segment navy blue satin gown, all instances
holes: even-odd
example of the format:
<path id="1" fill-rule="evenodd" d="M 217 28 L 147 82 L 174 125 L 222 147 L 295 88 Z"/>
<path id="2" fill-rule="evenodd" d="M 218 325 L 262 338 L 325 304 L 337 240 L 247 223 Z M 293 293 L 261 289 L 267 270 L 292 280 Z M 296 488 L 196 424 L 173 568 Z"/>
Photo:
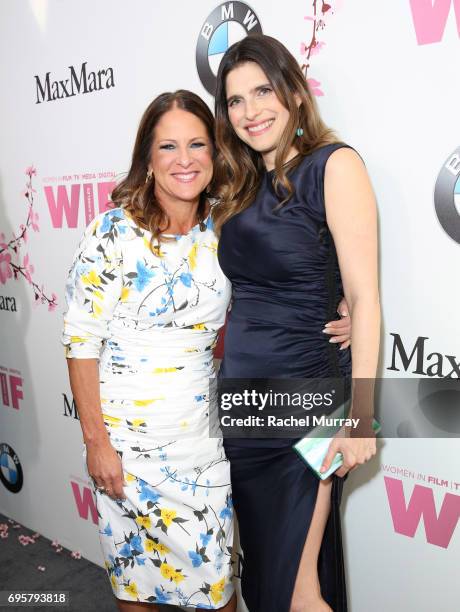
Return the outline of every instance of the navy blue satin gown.
<path id="1" fill-rule="evenodd" d="M 227 325 L 224 354 L 219 376 L 229 378 L 294 378 L 351 376 L 350 350 L 340 351 L 322 331 L 326 322 L 337 317 L 336 310 L 342 294 L 342 286 L 334 244 L 326 222 L 324 198 L 324 172 L 328 156 L 345 144 L 335 144 L 322 147 L 301 160 L 288 174 L 296 192 L 281 208 L 273 186 L 273 171 L 265 173 L 255 200 L 247 209 L 232 218 L 223 226 L 218 249 L 219 263 L 233 286 L 233 302 Z M 291 601 L 300 560 L 315 505 L 319 481 L 292 449 L 293 439 L 226 439 L 225 450 L 230 461 L 234 504 L 238 520 L 243 555 L 242 590 L 245 602 L 250 612 L 288 612 Z M 333 475 L 331 511 L 323 538 L 318 567 L 322 596 L 335 612 L 346 612 L 347 607 L 339 508 L 344 480 Z"/>

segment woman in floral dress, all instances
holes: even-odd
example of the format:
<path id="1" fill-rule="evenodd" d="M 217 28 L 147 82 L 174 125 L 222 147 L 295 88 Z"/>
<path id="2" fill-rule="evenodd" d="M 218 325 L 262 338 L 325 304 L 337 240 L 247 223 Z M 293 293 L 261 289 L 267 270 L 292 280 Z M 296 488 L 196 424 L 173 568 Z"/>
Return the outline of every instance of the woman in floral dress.
<path id="1" fill-rule="evenodd" d="M 78 407 L 85 442 L 88 471 L 95 483 L 100 538 L 106 566 L 120 610 L 157 609 L 156 603 L 210 609 L 235 610 L 231 565 L 233 525 L 229 467 L 220 439 L 209 437 L 209 379 L 214 376 L 212 353 L 218 331 L 223 326 L 231 289 L 218 264 L 213 230 L 205 191 L 212 179 L 214 146 L 212 114 L 202 100 L 190 92 L 180 91 L 157 97 L 146 110 L 140 124 L 129 174 L 111 195 L 116 208 L 99 215 L 87 228 L 73 260 L 66 287 L 67 301 L 63 336 L 72 390 Z"/>

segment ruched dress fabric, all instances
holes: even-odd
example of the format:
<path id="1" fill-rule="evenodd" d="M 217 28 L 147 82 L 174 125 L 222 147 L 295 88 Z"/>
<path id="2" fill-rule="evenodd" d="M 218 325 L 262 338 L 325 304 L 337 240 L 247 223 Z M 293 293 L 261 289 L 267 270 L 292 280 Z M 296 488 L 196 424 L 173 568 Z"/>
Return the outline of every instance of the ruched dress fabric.
<path id="1" fill-rule="evenodd" d="M 348 381 L 351 373 L 350 350 L 340 351 L 322 331 L 326 322 L 337 317 L 336 310 L 343 290 L 333 240 L 327 225 L 324 198 L 324 171 L 329 156 L 344 144 L 333 144 L 321 148 L 306 156 L 287 174 L 296 192 L 282 207 L 273 185 L 273 171 L 265 173 L 255 200 L 249 207 L 229 220 L 223 227 L 218 247 L 219 263 L 232 284 L 233 301 L 227 324 L 224 357 L 219 376 L 226 378 L 317 378 L 342 377 Z M 243 551 L 242 590 L 249 612 L 289 612 L 299 564 L 316 501 L 319 479 L 302 461 L 292 449 L 293 439 L 247 439 L 226 439 L 224 445 L 231 467 L 233 497 Z M 339 508 L 344 480 L 333 475 L 330 514 L 323 539 L 318 567 L 322 596 L 335 612 L 345 612 L 347 608 Z"/>
<path id="2" fill-rule="evenodd" d="M 123 489 L 127 499 L 116 501 L 96 489 L 100 539 L 108 573 L 115 597 L 126 600 L 212 609 L 224 606 L 233 594 L 231 558 L 233 523 L 229 465 L 220 439 L 209 437 L 209 379 L 214 376 L 212 352 L 218 330 L 223 325 L 230 296 L 230 287 L 217 262 L 217 242 L 209 217 L 204 232 L 196 225 L 187 235 L 179 235 L 151 251 L 149 232 L 138 227 L 124 209 L 113 209 L 98 216 L 88 227 L 75 255 L 66 288 L 67 310 L 64 316 L 63 340 L 68 358 L 99 358 L 101 406 L 104 420 L 111 442 L 121 459 L 126 485 Z"/>

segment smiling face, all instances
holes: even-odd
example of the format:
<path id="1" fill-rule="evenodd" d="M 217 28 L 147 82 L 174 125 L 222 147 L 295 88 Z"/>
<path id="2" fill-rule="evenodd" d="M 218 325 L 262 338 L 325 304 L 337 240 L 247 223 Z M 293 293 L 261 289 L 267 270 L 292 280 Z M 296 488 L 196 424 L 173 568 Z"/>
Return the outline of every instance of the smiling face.
<path id="1" fill-rule="evenodd" d="M 262 155 L 267 169 L 273 169 L 276 151 L 289 119 L 289 111 L 279 100 L 267 76 L 256 62 L 247 62 L 236 67 L 229 72 L 226 78 L 226 89 L 227 107 L 229 120 L 238 137 L 250 147 Z M 288 158 L 293 157 L 297 152 L 293 146 Z"/>
<path id="2" fill-rule="evenodd" d="M 152 142 L 150 162 L 149 167 L 153 172 L 155 183 L 155 195 L 159 202 L 163 203 L 177 201 L 196 203 L 200 195 L 210 183 L 213 173 L 212 144 L 205 125 L 198 117 L 191 113 L 175 107 L 163 115 L 156 125 Z"/>

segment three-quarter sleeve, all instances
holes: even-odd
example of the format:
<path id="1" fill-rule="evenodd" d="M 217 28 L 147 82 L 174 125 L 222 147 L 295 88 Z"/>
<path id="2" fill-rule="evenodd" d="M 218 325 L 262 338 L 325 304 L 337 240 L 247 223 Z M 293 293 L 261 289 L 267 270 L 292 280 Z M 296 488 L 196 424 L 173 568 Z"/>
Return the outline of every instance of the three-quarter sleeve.
<path id="1" fill-rule="evenodd" d="M 109 337 L 109 323 L 122 292 L 122 256 L 117 226 L 109 211 L 95 218 L 86 229 L 75 255 L 66 283 L 66 295 L 67 309 L 64 315 L 64 323 L 62 342 L 66 348 L 66 358 L 99 358 L 102 342 Z"/>

